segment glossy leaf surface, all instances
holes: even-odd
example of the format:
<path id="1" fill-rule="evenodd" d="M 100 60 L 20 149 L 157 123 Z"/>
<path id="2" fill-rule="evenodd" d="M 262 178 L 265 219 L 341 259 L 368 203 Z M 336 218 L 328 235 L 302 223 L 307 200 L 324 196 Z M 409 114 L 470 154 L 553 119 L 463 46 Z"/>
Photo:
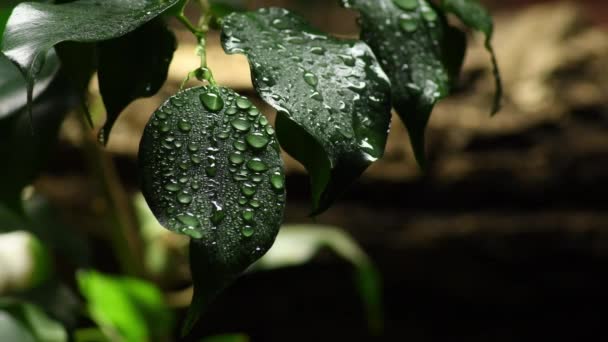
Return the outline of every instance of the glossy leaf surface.
<path id="1" fill-rule="evenodd" d="M 283 148 L 305 166 L 311 176 L 313 199 L 313 213 L 319 213 L 326 209 L 337 196 L 373 162 L 383 155 L 390 121 L 390 84 L 368 46 L 360 41 L 337 39 L 320 32 L 313 28 L 301 18 L 284 9 L 271 8 L 245 13 L 234 13 L 223 20 L 222 43 L 227 53 L 243 53 L 249 58 L 255 89 L 264 100 L 278 111 L 276 126 L 279 139 Z"/>

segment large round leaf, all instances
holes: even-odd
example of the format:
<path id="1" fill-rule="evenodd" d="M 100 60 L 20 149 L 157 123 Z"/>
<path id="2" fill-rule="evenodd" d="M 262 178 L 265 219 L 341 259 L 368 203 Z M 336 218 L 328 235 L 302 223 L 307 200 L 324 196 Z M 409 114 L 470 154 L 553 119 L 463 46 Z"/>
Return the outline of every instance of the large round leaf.
<path id="1" fill-rule="evenodd" d="M 281 223 L 285 202 L 284 171 L 273 129 L 249 100 L 226 88 L 200 87 L 186 90 L 175 95 L 156 111 L 146 127 L 140 146 L 139 159 L 143 181 L 143 193 L 153 213 L 164 227 L 191 237 L 191 266 L 195 288 L 195 294 L 187 327 L 191 327 L 198 317 L 200 311 L 218 292 L 267 251 L 273 243 Z"/>
<path id="2" fill-rule="evenodd" d="M 326 209 L 337 196 L 373 162 L 383 155 L 390 122 L 390 84 L 368 46 L 361 41 L 337 39 L 326 35 L 313 28 L 301 18 L 281 8 L 268 8 L 253 12 L 232 14 L 223 20 L 222 41 L 225 50 L 229 53 L 244 53 L 250 61 L 254 85 L 261 97 L 278 111 L 276 126 L 279 139 L 284 149 L 303 164 L 310 173 L 313 191 L 313 212 L 318 213 Z"/>

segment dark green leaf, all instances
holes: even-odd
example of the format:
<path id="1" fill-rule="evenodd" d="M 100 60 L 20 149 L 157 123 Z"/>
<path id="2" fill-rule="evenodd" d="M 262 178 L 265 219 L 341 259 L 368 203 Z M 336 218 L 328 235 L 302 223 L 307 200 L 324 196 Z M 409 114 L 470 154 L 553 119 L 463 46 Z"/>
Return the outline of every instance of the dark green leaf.
<path id="1" fill-rule="evenodd" d="M 282 219 L 285 197 L 283 167 L 273 130 L 264 116 L 245 98 L 226 88 L 200 87 L 186 90 L 174 96 L 157 110 L 146 127 L 140 146 L 139 159 L 143 181 L 143 193 L 153 213 L 164 227 L 192 237 L 190 258 L 195 291 L 186 330 L 192 327 L 205 305 L 224 287 L 270 248 L 278 231 Z"/>
<path id="2" fill-rule="evenodd" d="M 132 101 L 138 98 L 152 96 L 160 89 L 166 79 L 169 67 L 176 45 L 175 37 L 162 20 L 158 19 L 148 23 L 126 35 L 119 38 L 99 43 L 99 68 L 98 72 L 100 92 L 103 98 L 107 113 L 107 120 L 100 133 L 100 139 L 106 143 L 112 127 L 122 110 Z"/>
<path id="3" fill-rule="evenodd" d="M 338 195 L 372 163 L 383 155 L 390 121 L 390 83 L 367 45 L 359 41 L 337 39 L 326 35 L 309 26 L 304 20 L 283 9 L 271 8 L 247 13 L 235 13 L 224 19 L 222 37 L 223 48 L 229 53 L 245 53 L 249 59 L 255 88 L 264 100 L 279 111 L 276 125 L 279 139 L 284 149 L 302 163 L 310 173 L 313 192 L 313 213 L 319 213 L 328 208 L 334 199 Z"/>
<path id="4" fill-rule="evenodd" d="M 10 115 L 15 114 L 25 107 L 27 102 L 27 89 L 25 81 L 19 70 L 10 60 L 0 53 L 0 120 Z M 38 78 L 38 86 L 33 96 L 35 100 L 48 86 L 55 76 L 59 68 L 59 61 L 54 52 L 51 52 L 47 58 L 47 62 L 45 65 Z"/>
<path id="5" fill-rule="evenodd" d="M 1 47 L 3 52 L 14 62 L 19 65 L 27 81 L 28 87 L 28 93 L 32 91 L 35 80 L 45 62 L 45 56 L 55 45 L 65 41 L 86 42 L 96 42 L 111 39 L 127 34 L 147 22 L 153 19 L 172 6 L 176 4 L 178 0 L 170 0 L 162 2 L 155 0 L 80 0 L 64 4 L 35 3 L 31 2 L 19 4 L 13 11 L 9 19 L 4 33 Z"/>
<path id="6" fill-rule="evenodd" d="M 29 117 L 24 109 L 14 115 L 0 119 L 0 159 L 5 167 L 0 168 L 0 201 L 19 211 L 21 189 L 33 181 L 44 165 L 53 146 L 56 141 L 60 125 L 67 111 L 74 106 L 76 98 L 68 89 L 66 81 L 63 77 L 57 77 L 44 93 L 35 100 L 32 108 L 34 120 L 30 121 Z"/>
<path id="7" fill-rule="evenodd" d="M 454 72 L 444 62 L 447 55 L 443 50 L 443 46 L 447 24 L 442 16 L 425 0 L 341 0 L 346 7 L 358 10 L 361 14 L 361 38 L 371 46 L 382 66 L 389 76 L 392 84 L 393 105 L 406 125 L 416 158 L 421 166 L 425 166 L 425 131 L 430 115 L 435 103 L 449 94 L 451 81 L 450 77 Z"/>
<path id="8" fill-rule="evenodd" d="M 485 44 L 486 48 L 490 54 L 496 85 L 496 91 L 493 104 L 492 115 L 500 110 L 502 95 L 502 86 L 501 79 L 495 54 L 491 42 L 493 31 L 493 22 L 491 16 L 477 0 L 442 0 L 441 4 L 443 9 L 447 12 L 454 14 L 466 25 L 485 34 L 486 38 Z"/>
<path id="9" fill-rule="evenodd" d="M 119 278 L 109 276 L 93 271 L 82 271 L 77 274 L 78 285 L 82 294 L 86 299 L 90 316 L 100 327 L 107 329 L 123 340 L 129 342 L 160 340 L 167 337 L 170 332 L 172 321 L 171 313 L 164 303 L 161 291 L 151 283 L 132 278 L 123 277 Z"/>

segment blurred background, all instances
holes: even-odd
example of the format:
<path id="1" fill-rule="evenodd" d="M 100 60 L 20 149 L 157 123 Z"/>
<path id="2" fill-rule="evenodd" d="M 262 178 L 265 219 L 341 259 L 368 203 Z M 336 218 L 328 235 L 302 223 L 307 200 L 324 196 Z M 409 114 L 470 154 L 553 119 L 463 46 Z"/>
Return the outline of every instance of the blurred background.
<path id="1" fill-rule="evenodd" d="M 254 341 L 497 341 L 600 340 L 608 337 L 606 318 L 608 311 L 608 149 L 608 2 L 604 0 L 571 1 L 483 0 L 495 17 L 494 43 L 505 86 L 504 106 L 498 116 L 488 117 L 494 87 L 481 35 L 469 35 L 471 44 L 457 92 L 435 108 L 428 131 L 429 168 L 425 175 L 416 167 L 402 122 L 395 115 L 385 157 L 370 168 L 330 210 L 314 220 L 308 218 L 310 191 L 304 169 L 286 154 L 288 201 L 284 223 L 337 226 L 353 238 L 375 266 L 381 278 L 384 334 L 371 334 L 367 321 L 368 311 L 352 278 L 358 273 L 339 255 L 327 248 L 307 263 L 268 272 L 248 273 L 221 295 L 204 318 L 198 336 L 235 332 L 245 333 Z M 109 273 L 116 268 L 104 237 L 103 219 L 112 204 L 97 190 L 81 149 L 87 140 L 73 115 L 62 125 L 60 141 L 44 173 L 35 184 L 36 191 L 56 206 L 62 223 L 90 233 L 90 261 Z M 106 151 L 115 166 L 118 180 L 128 191 L 127 200 L 138 194 L 137 150 L 142 131 L 153 110 L 176 91 L 186 74 L 198 66 L 193 36 L 173 22 L 179 41 L 166 86 L 154 97 L 133 102 L 117 122 Z M 327 0 L 251 0 L 247 7 L 282 6 L 298 12 L 319 28 L 343 37 L 357 37 L 356 15 Z M 275 113 L 255 97 L 245 57 L 224 55 L 217 35 L 211 34 L 208 60 L 218 82 L 251 97 L 271 120 Z M 171 249 L 157 279 L 172 304 L 183 311 L 188 302 L 188 268 L 182 241 L 165 233 L 160 241 Z M 91 83 L 91 96 L 97 93 L 97 84 Z M 92 97 L 93 110 L 102 100 Z"/>

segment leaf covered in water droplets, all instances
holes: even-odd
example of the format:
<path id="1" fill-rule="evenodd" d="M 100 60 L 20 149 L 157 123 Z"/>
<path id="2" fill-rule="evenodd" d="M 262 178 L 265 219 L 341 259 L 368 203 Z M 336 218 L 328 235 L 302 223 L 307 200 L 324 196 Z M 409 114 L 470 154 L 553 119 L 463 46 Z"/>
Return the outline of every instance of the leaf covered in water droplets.
<path id="1" fill-rule="evenodd" d="M 319 213 L 328 208 L 334 199 L 338 195 L 372 163 L 383 155 L 390 122 L 390 83 L 367 45 L 361 41 L 337 39 L 319 32 L 311 27 L 301 18 L 281 8 L 271 8 L 245 13 L 234 13 L 223 20 L 222 43 L 227 53 L 243 53 L 248 57 L 252 71 L 253 83 L 260 96 L 278 111 L 276 126 L 278 138 L 283 148 L 306 167 L 311 176 L 313 199 L 313 213 Z"/>
<path id="2" fill-rule="evenodd" d="M 143 193 L 153 213 L 164 227 L 191 237 L 191 263 L 195 292 L 185 329 L 189 330 L 196 321 L 201 311 L 215 295 L 268 250 L 276 237 L 282 218 L 285 201 L 285 188 L 284 171 L 273 129 L 265 117 L 245 98 L 226 88 L 200 87 L 186 90 L 174 96 L 156 111 L 145 129 L 140 146 L 139 156 Z"/>
<path id="3" fill-rule="evenodd" d="M 477 0 L 442 0 L 441 5 L 444 10 L 457 16 L 465 25 L 481 32 L 486 36 L 485 46 L 490 54 L 495 82 L 496 91 L 492 111 L 492 115 L 499 111 L 502 97 L 502 86 L 501 79 L 495 54 L 491 42 L 493 31 L 493 22 L 491 16 Z"/>
<path id="4" fill-rule="evenodd" d="M 444 16 L 440 13 L 426 0 L 342 0 L 345 7 L 358 10 L 361 15 L 361 38 L 368 43 L 380 61 L 381 66 L 388 74 L 392 84 L 392 97 L 394 106 L 407 127 L 414 152 L 419 164 L 424 167 L 425 163 L 425 131 L 430 115 L 435 103 L 449 94 L 451 84 L 458 71 L 464 55 L 465 41 L 456 29 L 449 27 Z M 447 46 L 451 46 L 449 52 L 445 50 Z M 457 43 L 456 48 L 450 45 Z M 458 39 L 447 39 L 453 37 Z"/>
<path id="5" fill-rule="evenodd" d="M 63 4 L 28 2 L 19 4 L 13 11 L 9 19 L 4 32 L 1 49 L 6 56 L 19 66 L 27 81 L 30 94 L 34 86 L 34 82 L 44 63 L 48 51 L 61 42 L 98 42 L 122 36 L 130 32 L 159 15 L 176 4 L 179 0 L 169 0 L 161 2 L 157 0 L 79 0 Z"/>

